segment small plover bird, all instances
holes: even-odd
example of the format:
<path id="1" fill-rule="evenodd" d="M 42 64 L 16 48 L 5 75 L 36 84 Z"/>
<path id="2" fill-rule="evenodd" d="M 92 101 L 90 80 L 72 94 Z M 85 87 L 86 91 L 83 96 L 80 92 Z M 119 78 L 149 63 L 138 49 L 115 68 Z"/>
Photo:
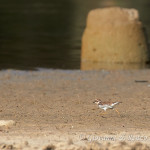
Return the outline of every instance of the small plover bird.
<path id="1" fill-rule="evenodd" d="M 115 109 L 114 109 L 115 105 L 119 104 L 120 103 L 122 102 L 103 102 L 99 99 L 94 99 L 96 100 L 92 103 L 96 103 L 99 107 L 100 108 L 104 110 L 106 112 L 107 109 L 112 109 L 116 111 L 119 115 L 120 115 L 119 111 Z M 104 114 L 104 113 L 103 112 L 103 114 Z"/>

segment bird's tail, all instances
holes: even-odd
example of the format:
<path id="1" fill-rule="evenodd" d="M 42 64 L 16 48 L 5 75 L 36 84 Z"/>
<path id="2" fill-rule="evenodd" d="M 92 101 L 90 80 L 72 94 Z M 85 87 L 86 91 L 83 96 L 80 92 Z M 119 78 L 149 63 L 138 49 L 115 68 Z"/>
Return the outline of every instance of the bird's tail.
<path id="1" fill-rule="evenodd" d="M 112 107 L 122 102 L 116 102 L 111 105 Z"/>

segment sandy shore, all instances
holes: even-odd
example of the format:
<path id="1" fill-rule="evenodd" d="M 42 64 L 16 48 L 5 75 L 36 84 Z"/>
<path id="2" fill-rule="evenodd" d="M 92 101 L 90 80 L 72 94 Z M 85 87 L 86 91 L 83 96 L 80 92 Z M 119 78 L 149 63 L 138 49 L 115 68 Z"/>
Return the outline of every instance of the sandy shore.
<path id="1" fill-rule="evenodd" d="M 118 71 L 73 71 L 51 70 L 29 71 L 19 71 L 7 70 L 5 71 L 0 71 L 0 120 L 11 120 L 15 121 L 15 124 L 7 126 L 0 126 L 0 149 L 41 149 L 45 150 L 52 149 L 91 149 L 89 148 L 97 149 L 101 147 L 101 149 L 107 147 L 111 149 L 119 149 L 116 147 L 124 147 L 124 149 L 128 149 L 141 146 L 144 150 L 146 145 L 150 145 L 150 83 L 150 70 Z M 108 114 L 100 115 L 101 111 L 98 106 L 92 102 L 95 98 L 99 98 L 105 101 L 118 101 L 123 102 L 116 107 L 121 116 L 119 116 L 114 110 L 108 110 Z M 143 80 L 147 82 L 136 82 Z M 143 144 L 136 143 L 138 142 L 143 143 Z"/>

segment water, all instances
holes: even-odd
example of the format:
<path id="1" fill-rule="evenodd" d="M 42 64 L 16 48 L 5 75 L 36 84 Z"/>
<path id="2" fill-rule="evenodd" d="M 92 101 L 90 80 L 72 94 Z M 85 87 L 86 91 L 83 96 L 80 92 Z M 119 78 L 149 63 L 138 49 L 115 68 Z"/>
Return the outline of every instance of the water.
<path id="1" fill-rule="evenodd" d="M 135 8 L 139 10 L 140 15 L 141 19 L 145 26 L 147 30 L 148 35 L 150 38 L 150 16 L 149 12 L 150 6 L 150 0 L 123 0 L 125 1 L 117 0 L 58 0 L 60 1 L 52 0 L 1 0 L 0 3 L 0 69 L 28 69 L 43 68 L 76 69 L 80 69 L 80 61 L 81 39 L 85 26 L 86 22 L 86 18 L 88 13 L 91 9 L 100 8 L 108 6 L 119 6 L 129 8 Z"/>

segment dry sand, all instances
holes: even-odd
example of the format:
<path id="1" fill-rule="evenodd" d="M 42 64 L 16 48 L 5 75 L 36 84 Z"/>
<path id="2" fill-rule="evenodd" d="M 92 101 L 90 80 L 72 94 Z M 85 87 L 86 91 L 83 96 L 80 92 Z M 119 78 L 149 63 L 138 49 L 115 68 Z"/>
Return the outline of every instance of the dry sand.
<path id="1" fill-rule="evenodd" d="M 22 149 L 26 150 L 39 149 L 47 150 L 58 149 L 104 149 L 108 146 L 108 149 L 150 149 L 149 145 L 150 145 L 150 98 L 150 70 L 117 71 L 73 71 L 51 70 L 29 71 L 22 71 L 6 70 L 4 71 L 0 71 L 0 120 L 12 120 L 16 122 L 5 126 L 0 126 L 0 149 Z M 99 98 L 105 101 L 118 101 L 123 102 L 116 107 L 120 113 L 121 117 L 114 110 L 107 110 L 108 114 L 100 115 L 103 110 L 100 110 L 96 104 L 92 104 L 95 98 Z M 137 81 L 145 80 L 148 82 L 134 82 Z"/>

